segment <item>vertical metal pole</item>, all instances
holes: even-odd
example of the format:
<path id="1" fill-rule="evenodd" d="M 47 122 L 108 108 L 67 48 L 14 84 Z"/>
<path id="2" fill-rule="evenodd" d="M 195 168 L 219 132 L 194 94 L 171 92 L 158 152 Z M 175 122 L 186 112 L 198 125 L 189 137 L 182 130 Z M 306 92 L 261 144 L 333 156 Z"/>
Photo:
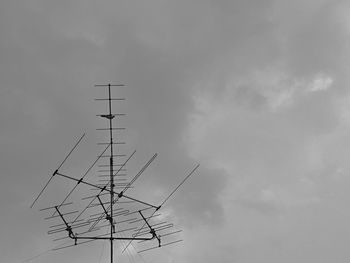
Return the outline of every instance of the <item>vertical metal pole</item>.
<path id="1" fill-rule="evenodd" d="M 113 143 L 112 124 L 112 112 L 111 107 L 112 109 L 111 100 L 111 86 L 112 85 L 108 84 L 109 98 L 109 114 L 110 118 L 109 118 L 110 138 L 110 187 L 110 205 L 111 209 L 110 214 L 111 218 L 110 233 L 110 241 L 111 251 L 110 249 L 111 257 L 111 263 L 113 263 L 113 234 L 114 230 L 113 221 L 113 209 L 114 191 L 114 187 L 113 168 Z"/>

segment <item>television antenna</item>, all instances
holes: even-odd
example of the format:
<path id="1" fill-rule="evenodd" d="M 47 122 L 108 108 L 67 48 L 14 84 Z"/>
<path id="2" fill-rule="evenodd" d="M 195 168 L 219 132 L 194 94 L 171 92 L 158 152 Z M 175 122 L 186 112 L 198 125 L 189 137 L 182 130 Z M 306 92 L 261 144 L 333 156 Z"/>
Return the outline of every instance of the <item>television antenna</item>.
<path id="1" fill-rule="evenodd" d="M 53 222 L 47 234 L 56 236 L 54 241 L 65 241 L 57 246 L 52 250 L 59 250 L 86 243 L 101 240 L 110 242 L 110 262 L 114 263 L 114 242 L 120 240 L 128 242 L 121 251 L 125 252 L 132 242 L 138 241 L 143 247 L 136 252 L 141 253 L 151 250 L 183 241 L 175 236 L 183 230 L 174 229 L 174 224 L 167 221 L 163 221 L 162 218 L 166 219 L 159 211 L 173 195 L 198 168 L 198 163 L 173 190 L 161 202 L 155 205 L 125 193 L 132 188 L 134 183 L 158 156 L 156 152 L 130 180 L 126 180 L 126 164 L 134 157 L 136 150 L 129 155 L 116 153 L 115 149 L 116 145 L 125 144 L 115 139 L 113 132 L 126 129 L 122 127 L 115 127 L 113 121 L 125 115 L 112 112 L 112 102 L 126 100 L 122 98 L 112 98 L 112 87 L 123 87 L 122 83 L 118 85 L 107 84 L 94 86 L 108 89 L 108 97 L 94 100 L 108 102 L 108 112 L 97 116 L 106 120 L 108 124 L 106 128 L 99 128 L 98 131 L 108 131 L 110 140 L 97 144 L 105 146 L 103 150 L 80 178 L 62 172 L 61 168 L 85 137 L 85 133 L 81 136 L 51 176 L 32 203 L 30 208 L 34 206 L 55 177 L 61 177 L 76 183 L 62 201 L 39 210 L 50 214 L 45 219 Z M 83 185 L 90 187 L 90 191 L 96 191 L 81 199 L 88 203 L 73 210 L 74 203 L 70 199 L 74 191 Z M 96 167 L 100 168 L 97 183 L 86 179 L 87 175 Z M 107 163 L 100 161 L 106 158 L 110 161 Z M 101 231 L 107 228 L 107 233 Z"/>

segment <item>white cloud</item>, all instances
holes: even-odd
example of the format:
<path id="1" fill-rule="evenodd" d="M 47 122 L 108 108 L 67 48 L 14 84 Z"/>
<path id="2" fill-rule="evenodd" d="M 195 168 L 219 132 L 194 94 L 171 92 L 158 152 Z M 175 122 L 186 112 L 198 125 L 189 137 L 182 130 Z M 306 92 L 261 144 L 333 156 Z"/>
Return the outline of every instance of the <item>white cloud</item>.
<path id="1" fill-rule="evenodd" d="M 324 74 L 317 74 L 308 86 L 308 91 L 312 92 L 325 90 L 329 89 L 332 85 L 333 84 L 333 80 L 331 77 Z"/>

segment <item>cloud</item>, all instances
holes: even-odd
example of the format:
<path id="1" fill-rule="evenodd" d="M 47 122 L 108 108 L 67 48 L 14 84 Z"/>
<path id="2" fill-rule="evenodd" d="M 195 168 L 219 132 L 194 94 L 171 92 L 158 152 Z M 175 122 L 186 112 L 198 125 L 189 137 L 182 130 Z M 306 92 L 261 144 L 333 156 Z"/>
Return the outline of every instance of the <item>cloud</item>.
<path id="1" fill-rule="evenodd" d="M 332 78 L 328 76 L 318 75 L 313 79 L 312 83 L 309 88 L 309 91 L 313 92 L 318 91 L 326 90 L 331 87 L 332 83 L 333 83 L 333 79 Z"/>
<path id="2" fill-rule="evenodd" d="M 127 113 L 127 119 L 118 121 L 128 128 L 128 134 L 120 134 L 118 138 L 131 143 L 118 149 L 130 152 L 136 147 L 138 156 L 133 165 L 139 168 L 155 152 L 159 153 L 158 159 L 135 185 L 139 191 L 129 191 L 151 201 L 164 198 L 197 162 L 201 163 L 200 169 L 165 207 L 185 229 L 185 245 L 149 256 L 151 261 L 179 260 L 183 262 L 207 262 L 220 258 L 221 262 L 261 262 L 262 257 L 270 262 L 328 262 L 340 255 L 342 259 L 348 259 L 347 248 L 338 244 L 347 244 L 346 228 L 348 195 L 346 191 L 349 149 L 349 93 L 348 88 L 349 33 L 348 4 L 343 1 L 239 1 L 152 1 L 145 3 L 141 1 L 103 1 L 97 4 L 92 1 L 54 2 L 43 1 L 3 2 L 0 9 L 0 31 L 1 116 L 1 155 L 3 172 L 2 195 L 6 207 L 14 205 L 21 207 L 65 151 L 64 144 L 86 128 L 92 139 L 105 137 L 91 132 L 102 122 L 89 119 L 106 109 L 88 102 L 92 97 L 106 96 L 101 90 L 89 90 L 93 85 L 108 82 L 125 83 L 127 88 L 117 90 L 115 94 L 127 97 L 127 103 L 114 108 Z M 24 256 L 43 242 L 41 221 L 30 218 L 30 227 L 14 235 L 12 240 L 21 237 Z M 69 166 L 77 174 L 90 159 L 95 158 L 92 147 L 85 146 Z M 56 262 L 78 255 L 78 251 L 37 260 Z M 26 218 L 28 211 L 21 210 L 16 218 Z M 11 225 L 12 213 L 3 215 Z M 7 254 L 1 261 L 11 262 L 11 255 Z M 12 252 L 7 240 L 1 243 Z M 33 245 L 27 237 L 39 241 Z M 5 201 L 9 191 L 12 201 Z M 91 255 L 82 248 L 87 258 Z M 131 174 L 138 168 L 131 167 Z"/>

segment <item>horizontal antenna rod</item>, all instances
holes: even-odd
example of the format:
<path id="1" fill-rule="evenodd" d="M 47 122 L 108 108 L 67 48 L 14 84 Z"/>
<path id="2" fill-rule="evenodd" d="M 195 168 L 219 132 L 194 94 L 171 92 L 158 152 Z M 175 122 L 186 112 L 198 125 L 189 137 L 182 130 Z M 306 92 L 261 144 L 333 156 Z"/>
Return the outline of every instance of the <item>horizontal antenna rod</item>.
<path id="1" fill-rule="evenodd" d="M 64 226 L 60 227 L 56 229 L 52 229 L 47 232 L 50 235 L 66 231 L 67 226 Z M 74 229 L 87 226 L 91 223 L 87 222 L 81 222 L 83 223 L 79 223 L 74 225 L 70 225 L 70 226 L 73 230 L 74 227 Z"/>
<path id="2" fill-rule="evenodd" d="M 102 173 L 103 172 L 104 173 L 110 171 L 108 170 L 97 170 L 98 173 Z M 125 172 L 126 170 L 127 169 L 122 169 L 119 171 Z"/>
<path id="3" fill-rule="evenodd" d="M 97 143 L 97 145 L 107 145 L 112 143 L 109 142 L 100 142 L 102 143 Z M 126 142 L 114 142 L 111 144 L 116 145 L 126 144 L 124 143 Z"/>
<path id="4" fill-rule="evenodd" d="M 127 114 L 123 113 L 113 113 L 110 115 L 116 116 L 124 116 Z M 110 114 L 99 114 L 97 115 L 96 116 L 104 117 L 109 115 Z"/>
<path id="5" fill-rule="evenodd" d="M 172 232 L 166 233 L 161 235 L 162 238 L 166 236 L 168 236 L 182 232 L 184 230 L 177 230 Z M 146 241 L 140 241 L 137 243 L 141 243 Z"/>
<path id="6" fill-rule="evenodd" d="M 124 178 L 114 178 L 114 181 L 125 181 L 128 179 Z M 104 179 L 100 179 L 97 181 L 102 182 L 110 182 L 110 180 Z"/>
<path id="7" fill-rule="evenodd" d="M 120 101 L 124 101 L 126 99 L 124 98 L 110 98 L 112 99 L 104 98 L 97 98 L 93 100 L 98 101 L 107 101 L 111 100 L 116 101 L 116 100 Z"/>
<path id="8" fill-rule="evenodd" d="M 161 215 L 162 214 L 155 214 L 157 215 L 153 215 L 151 216 L 145 217 L 145 219 L 149 219 L 157 217 Z M 145 220 L 142 218 L 143 219 L 138 219 L 132 222 L 130 222 L 130 224 L 134 223 Z"/>
<path id="9" fill-rule="evenodd" d="M 100 164 L 102 165 L 98 165 L 98 167 L 110 167 L 110 165 L 106 164 Z M 123 164 L 113 164 L 113 167 L 116 167 L 123 166 Z"/>
<path id="10" fill-rule="evenodd" d="M 60 227 L 66 225 L 63 223 L 59 223 L 61 224 L 57 224 L 55 225 L 49 226 L 49 228 L 53 228 Z M 85 219 L 81 219 L 77 221 L 75 222 L 83 222 L 84 220 Z M 72 224 L 72 222 L 68 222 L 68 224 Z"/>
<path id="11" fill-rule="evenodd" d="M 94 87 L 123 87 L 126 85 L 122 84 L 104 84 L 100 85 L 102 84 L 96 84 L 98 85 L 94 85 Z"/>
<path id="12" fill-rule="evenodd" d="M 55 206 L 50 206 L 52 207 L 47 207 L 39 210 L 39 211 L 43 211 L 47 210 L 54 209 L 57 207 Z M 61 206 L 64 206 L 73 204 L 73 202 L 68 202 L 70 203 L 62 203 Z"/>
<path id="13" fill-rule="evenodd" d="M 124 157 L 127 155 L 123 154 L 114 154 L 113 157 Z M 101 155 L 98 157 L 103 158 L 108 158 L 106 157 L 110 158 L 112 156 L 108 155 Z"/>
<path id="14" fill-rule="evenodd" d="M 113 128 L 97 128 L 96 130 L 102 131 L 107 130 L 105 131 L 114 130 L 124 130 L 127 128 L 123 127 L 117 127 Z"/>
<path id="15" fill-rule="evenodd" d="M 182 240 L 179 240 L 171 242 L 164 244 L 160 245 L 162 246 L 157 246 L 142 250 L 137 252 L 138 253 L 140 253 L 155 249 L 160 248 L 158 247 L 162 247 L 173 244 L 184 241 Z"/>
<path id="16" fill-rule="evenodd" d="M 123 177 L 127 175 L 128 174 L 123 173 L 125 174 L 121 174 L 113 175 L 114 179 L 116 177 Z M 106 177 L 108 177 L 109 176 L 110 178 L 110 175 L 104 174 L 99 174 L 98 177 L 103 177 L 101 178 Z M 110 181 L 109 179 L 108 181 Z"/>
<path id="17" fill-rule="evenodd" d="M 60 217 L 62 216 L 60 215 L 54 215 L 56 216 L 51 216 L 43 219 L 45 219 L 46 220 L 55 218 Z M 66 215 L 78 213 L 80 211 L 71 211 L 73 212 L 68 212 L 61 215 Z"/>

